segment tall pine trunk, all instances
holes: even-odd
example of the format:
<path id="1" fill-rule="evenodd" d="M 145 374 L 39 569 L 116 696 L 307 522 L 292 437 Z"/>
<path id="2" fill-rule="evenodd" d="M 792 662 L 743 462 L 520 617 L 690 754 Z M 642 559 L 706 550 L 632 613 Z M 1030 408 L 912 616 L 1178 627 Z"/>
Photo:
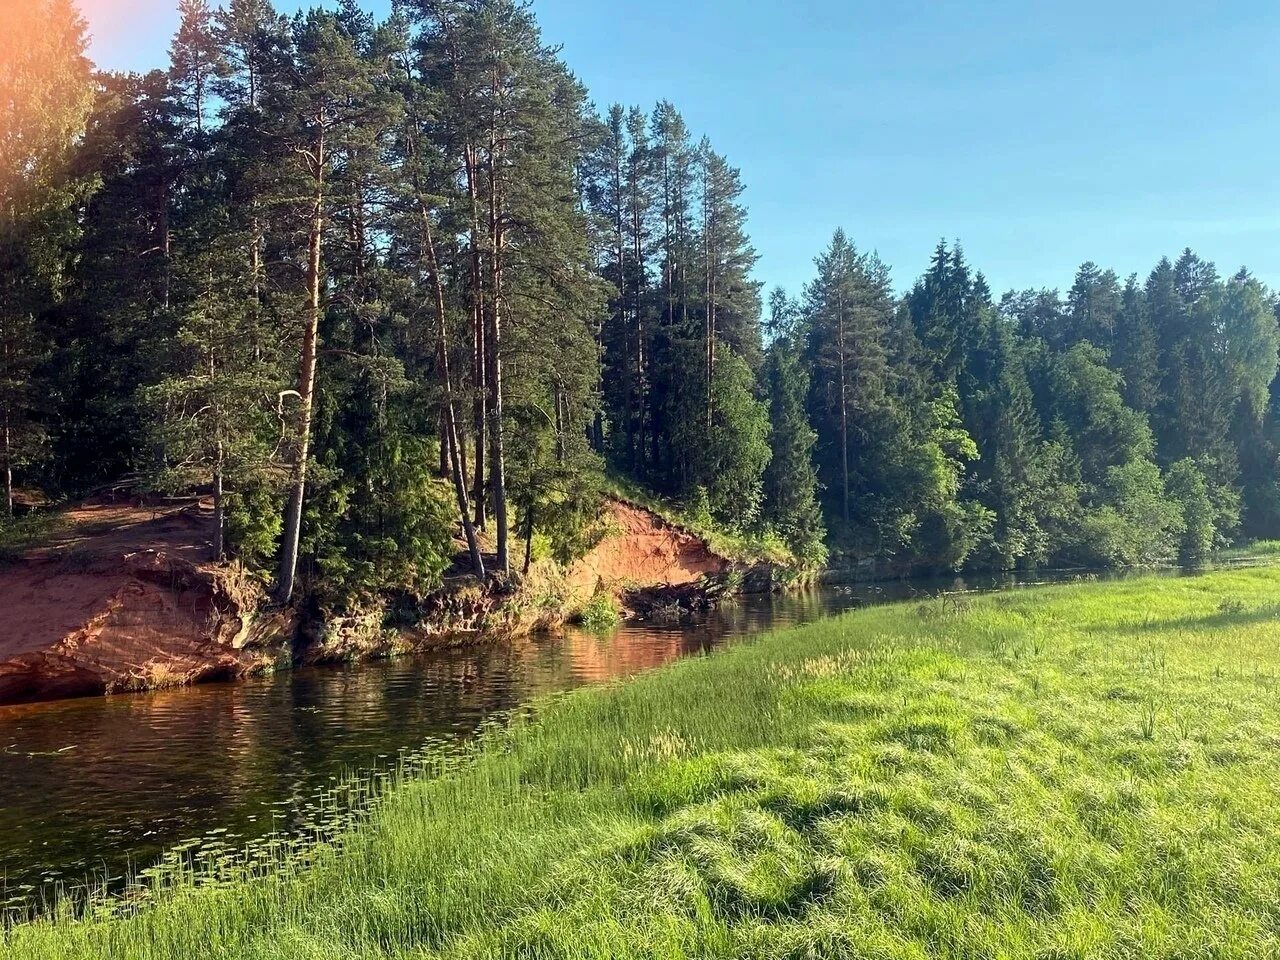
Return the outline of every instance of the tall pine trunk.
<path id="1" fill-rule="evenodd" d="M 614 228 L 615 266 L 617 273 L 617 301 L 618 335 L 622 337 L 623 349 L 627 348 L 628 341 L 626 248 L 624 222 L 622 153 L 623 147 L 621 140 L 615 138 L 613 173 Z M 631 467 L 635 467 L 634 456 L 635 430 L 632 413 L 632 401 L 628 392 L 624 397 L 622 414 L 627 456 Z"/>
<path id="2" fill-rule="evenodd" d="M 214 563 L 221 563 L 225 558 L 225 545 L 224 541 L 225 521 L 225 508 L 223 458 L 223 444 L 219 442 L 216 462 L 213 478 L 213 493 L 214 505 L 212 555 Z"/>
<path id="3" fill-rule="evenodd" d="M 12 470 L 13 448 L 12 431 L 9 406 L 5 403 L 2 431 L 2 448 L 0 454 L 3 458 L 4 497 L 5 516 L 12 518 L 14 514 L 13 474 Z"/>
<path id="4" fill-rule="evenodd" d="M 4 498 L 5 516 L 12 518 L 14 514 L 13 480 L 12 463 L 14 452 L 12 397 L 6 396 L 0 399 L 0 404 L 3 408 L 2 431 L 0 438 L 0 454 L 3 458 Z M 0 365 L 0 375 L 10 379 L 14 363 L 14 348 L 11 338 L 11 333 L 5 321 L 6 314 L 0 311 L 0 347 L 3 351 L 3 365 Z M 11 222 L 10 218 L 6 217 L 1 222 Z"/>
<path id="5" fill-rule="evenodd" d="M 637 417 L 635 467 L 643 469 L 645 460 L 648 401 L 646 351 L 646 335 L 644 322 L 643 291 L 645 280 L 645 262 L 643 246 L 643 224 L 637 185 L 633 190 L 632 219 L 635 280 L 633 306 L 635 312 L 636 396 Z"/>
<path id="6" fill-rule="evenodd" d="M 524 558 L 522 568 L 522 575 L 527 577 L 531 568 L 532 558 L 532 546 L 535 529 L 535 510 L 531 503 L 525 522 L 525 547 Z"/>
<path id="7" fill-rule="evenodd" d="M 487 351 L 485 329 L 484 290 L 480 240 L 479 162 L 472 117 L 465 94 L 460 67 L 463 57 L 453 23 L 442 8 L 437 8 L 441 27 L 448 38 L 453 79 L 459 99 L 457 105 L 462 119 L 463 135 L 463 162 L 470 208 L 469 238 L 470 254 L 470 290 L 472 329 L 472 345 L 471 366 L 473 395 L 472 422 L 475 440 L 474 473 L 474 522 L 482 531 L 487 525 L 486 482 L 485 478 L 488 419 Z M 464 451 L 459 448 L 459 455 L 466 467 Z"/>
<path id="8" fill-rule="evenodd" d="M 446 451 L 457 505 L 467 544 L 473 571 L 482 582 L 485 578 L 485 569 L 475 524 L 472 519 L 467 491 L 465 469 L 462 458 L 449 362 L 449 349 L 444 287 L 441 278 L 429 213 L 424 207 L 422 211 L 424 248 L 427 255 L 427 265 L 432 284 L 438 321 L 438 344 L 441 374 L 444 388 L 444 427 Z"/>
<path id="9" fill-rule="evenodd" d="M 217 353 L 214 343 L 213 331 L 210 329 L 208 354 L 209 380 L 214 397 L 213 406 L 213 423 L 216 436 L 212 482 L 214 505 L 212 553 L 213 562 L 220 563 L 224 560 L 225 552 L 224 539 L 225 521 L 224 498 L 224 477 L 226 457 L 224 425 L 217 385 L 218 375 Z M 207 296 L 212 300 L 214 283 L 212 270 L 209 270 Z"/>
<path id="10" fill-rule="evenodd" d="M 705 288 L 705 313 L 704 322 L 706 387 L 705 400 L 706 431 L 709 438 L 713 427 L 714 420 L 715 306 L 716 286 L 715 282 L 714 249 L 712 237 L 713 222 L 711 210 L 712 200 L 709 175 L 704 181 L 703 193 L 704 211 L 703 224 L 704 238 Z"/>
<path id="11" fill-rule="evenodd" d="M 475 524 L 483 529 L 487 526 L 486 467 L 486 454 L 488 443 L 488 412 L 489 394 L 484 285 L 480 243 L 479 172 L 475 147 L 468 143 L 464 152 L 471 215 L 470 234 L 470 293 L 472 316 L 473 427 L 475 435 L 474 478 Z"/>
<path id="12" fill-rule="evenodd" d="M 846 359 L 845 313 L 843 297 L 840 297 L 837 322 L 840 383 L 841 456 L 842 466 L 843 504 L 843 516 L 847 534 L 851 519 L 851 494 L 848 432 L 849 428 Z"/>
<path id="13" fill-rule="evenodd" d="M 490 484 L 496 530 L 497 568 L 505 575 L 510 575 L 509 534 L 505 466 L 501 343 L 503 286 L 504 220 L 498 164 L 497 119 L 495 115 L 491 128 L 488 154 L 489 218 L 490 249 L 489 254 L 489 324 L 486 333 L 486 348 L 488 353 L 490 466 Z M 498 87 L 496 73 L 493 83 L 495 97 Z"/>
<path id="14" fill-rule="evenodd" d="M 298 397 L 298 411 L 296 421 L 296 436 L 297 450 L 291 473 L 289 497 L 285 514 L 277 593 L 279 602 L 287 603 L 293 595 L 299 551 L 301 523 L 309 461 L 321 302 L 321 276 L 324 221 L 324 138 L 322 133 L 317 140 L 314 159 L 315 191 L 308 247 L 307 286 L 307 303 L 297 389 Z"/>

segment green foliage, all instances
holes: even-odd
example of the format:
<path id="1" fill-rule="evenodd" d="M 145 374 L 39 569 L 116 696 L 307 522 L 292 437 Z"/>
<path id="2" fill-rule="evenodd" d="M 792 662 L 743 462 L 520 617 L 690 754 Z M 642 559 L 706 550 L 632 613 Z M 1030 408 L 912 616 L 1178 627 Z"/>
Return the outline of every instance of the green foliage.
<path id="1" fill-rule="evenodd" d="M 763 378 L 769 404 L 771 454 L 763 479 L 764 518 L 803 563 L 813 568 L 820 568 L 827 561 L 826 532 L 818 497 L 818 481 L 813 454 L 818 435 L 810 425 L 806 404 L 811 384 L 802 356 L 803 344 L 798 335 L 799 306 L 791 303 L 783 291 L 775 290 L 771 300 L 773 341 L 767 349 Z"/>
<path id="2" fill-rule="evenodd" d="M 0 563 L 18 560 L 31 549 L 41 546 L 62 529 L 66 522 L 58 510 L 42 509 L 30 511 L 13 517 L 0 516 Z"/>
<path id="3" fill-rule="evenodd" d="M 1079 549 L 1086 561 L 1105 566 L 1133 566 L 1169 563 L 1177 558 L 1179 541 L 1185 528 L 1181 505 L 1166 498 L 1164 483 L 1158 467 L 1150 460 L 1134 460 L 1110 468 L 1098 492 L 1098 503 L 1083 516 Z"/>
<path id="4" fill-rule="evenodd" d="M 386 445 L 361 473 L 332 466 L 320 472 L 306 518 L 306 555 L 315 558 L 317 572 L 313 588 L 337 602 L 356 601 L 384 593 L 403 593 L 419 598 L 439 586 L 440 577 L 453 558 L 454 507 L 446 486 L 435 477 L 431 464 L 438 461 L 433 444 L 407 435 Z"/>
<path id="5" fill-rule="evenodd" d="M 715 521 L 712 511 L 710 495 L 706 487 L 700 486 L 695 488 L 686 508 L 685 514 L 689 524 L 695 528 L 707 528 L 713 526 Z"/>
<path id="6" fill-rule="evenodd" d="M 759 516 L 763 489 L 763 474 L 770 458 L 768 410 L 754 395 L 755 377 L 743 358 L 727 351 L 717 362 L 712 387 L 714 402 L 711 428 L 699 455 L 697 475 L 709 498 L 709 510 L 714 519 L 742 528 L 750 527 Z"/>
<path id="7" fill-rule="evenodd" d="M 584 437 L 569 438 L 547 429 L 546 421 L 539 415 L 529 417 L 518 414 L 514 419 L 518 427 L 512 438 L 512 500 L 520 516 L 519 522 L 530 559 L 537 559 L 531 539 L 540 536 L 551 544 L 550 554 L 558 563 L 569 564 L 590 550 L 598 540 L 599 531 L 596 523 L 602 500 L 602 474 L 599 459 L 587 446 Z"/>
<path id="8" fill-rule="evenodd" d="M 236 482 L 233 477 L 232 490 L 225 496 L 225 536 L 231 554 L 252 570 L 263 572 L 268 570 L 274 560 L 282 524 L 282 498 L 275 484 L 255 482 L 255 478 L 245 478 Z"/>
<path id="9" fill-rule="evenodd" d="M 306 501 L 303 569 L 338 592 L 429 588 L 461 528 L 492 536 L 501 571 L 520 566 L 508 541 L 567 563 L 593 544 L 604 465 L 663 497 L 707 507 L 694 521 L 736 554 L 785 557 L 796 566 L 869 561 L 897 569 L 1012 568 L 1059 562 L 1144 563 L 1220 549 L 1236 537 L 1280 535 L 1280 407 L 1275 398 L 1280 339 L 1274 295 L 1245 270 L 1227 279 L 1189 249 L 1140 280 L 1085 262 L 1067 290 L 1012 291 L 998 301 L 956 242 L 940 241 L 924 274 L 899 297 L 888 266 L 837 230 L 797 304 L 776 294 L 766 343 L 741 173 L 664 100 L 651 111 L 617 105 L 598 116 L 557 48 L 542 37 L 532 9 L 516 0 L 411 0 L 381 21 L 352 0 L 285 19 L 265 0 L 183 0 L 168 71 L 91 78 L 82 23 L 67 0 L 38 0 L 0 13 L 0 32 L 15 56 L 0 58 L 0 100 L 14 104 L 0 153 L 0 459 L 5 481 L 68 497 L 123 478 L 164 489 L 212 492 L 221 506 L 226 552 L 258 567 L 297 538 L 297 509 L 277 524 L 271 505 Z M 1150 500 L 1161 485 L 1177 503 L 1170 513 Z M 448 512 L 438 495 L 440 475 L 454 488 Z"/>
<path id="10" fill-rule="evenodd" d="M 32 0 L 0 8 L 0 104 L 4 104 L 0 133 L 0 486 L 0 516 L 12 516 L 14 477 L 30 476 L 47 454 L 45 447 L 50 398 L 39 374 L 60 339 L 58 329 L 48 323 L 48 315 L 63 302 L 71 280 L 72 252 L 80 231 L 75 205 L 92 182 L 92 174 L 75 165 L 75 145 L 84 130 L 93 95 L 89 63 L 85 55 L 88 39 L 85 21 L 69 0 Z"/>
<path id="11" fill-rule="evenodd" d="M 586 629 L 593 632 L 611 632 L 621 622 L 622 614 L 615 599 L 609 593 L 598 593 L 588 601 L 576 615 L 577 621 Z"/>
<path id="12" fill-rule="evenodd" d="M 1180 507 L 1182 514 L 1182 534 L 1178 552 L 1180 563 L 1193 566 L 1203 564 L 1211 555 L 1215 545 L 1217 519 L 1204 475 L 1192 460 L 1182 460 L 1171 467 L 1166 482 L 1168 498 Z"/>

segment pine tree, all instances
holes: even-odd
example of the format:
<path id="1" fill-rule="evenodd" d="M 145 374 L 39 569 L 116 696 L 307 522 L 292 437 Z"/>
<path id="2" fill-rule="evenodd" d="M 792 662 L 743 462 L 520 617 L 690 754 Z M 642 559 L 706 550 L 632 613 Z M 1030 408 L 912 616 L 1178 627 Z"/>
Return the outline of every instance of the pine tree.
<path id="1" fill-rule="evenodd" d="M 652 119 L 652 147 L 658 184 L 661 236 L 658 243 L 661 275 L 661 304 L 655 326 L 650 367 L 650 431 L 649 478 L 669 490 L 680 489 L 685 462 L 672 440 L 678 431 L 677 411 L 688 380 L 689 349 L 697 351 L 691 311 L 695 296 L 693 272 L 696 254 L 692 220 L 694 195 L 695 153 L 687 126 L 673 105 L 664 101 L 655 108 Z"/>
<path id="2" fill-rule="evenodd" d="M 471 505 L 461 428 L 455 389 L 451 327 L 457 323 L 451 316 L 449 283 L 438 237 L 448 237 L 450 229 L 460 230 L 462 223 L 450 223 L 449 204 L 461 199 L 441 144 L 432 139 L 443 109 L 427 81 L 432 65 L 415 55 L 406 39 L 397 53 L 402 63 L 400 78 L 405 103 L 404 128 L 399 148 L 402 164 L 402 183 L 409 191 L 405 204 L 406 220 L 392 228 L 407 259 L 406 269 L 416 269 L 428 288 L 423 295 L 435 308 L 435 336 L 420 338 L 423 343 L 434 342 L 435 378 L 438 382 L 443 422 L 442 445 L 446 471 L 450 480 L 474 575 L 483 582 L 486 572 Z M 400 29 L 408 33 L 408 23 Z"/>
<path id="3" fill-rule="evenodd" d="M 180 110 L 180 116 L 190 124 L 196 138 L 202 140 L 208 128 L 211 103 L 218 79 L 228 71 L 223 49 L 216 28 L 215 13 L 206 0 L 179 0 L 180 25 L 170 49 L 171 64 L 170 75 L 173 93 Z"/>
<path id="4" fill-rule="evenodd" d="M 371 65 L 361 56 L 334 16 L 314 11 L 293 23 L 293 68 L 276 78 L 264 95 L 264 111 L 279 123 L 271 134 L 288 183 L 304 201 L 295 213 L 305 225 L 305 271 L 304 302 L 292 420 L 291 479 L 284 518 L 277 597 L 285 602 L 292 596 L 297 566 L 308 472 L 310 467 L 320 326 L 326 305 L 324 253 L 334 207 L 348 199 L 342 195 L 342 170 L 339 164 L 390 121 L 388 102 L 373 82 Z"/>
<path id="5" fill-rule="evenodd" d="M 212 90 L 231 110 L 255 110 L 259 107 L 268 78 L 278 67 L 277 61 L 287 44 L 286 27 L 269 0 L 231 0 L 215 12 L 215 28 L 219 46 L 217 57 L 222 69 L 213 73 Z"/>
<path id="6" fill-rule="evenodd" d="M 626 299 L 629 304 L 632 323 L 630 355 L 635 359 L 629 366 L 627 379 L 632 383 L 630 408 L 634 411 L 634 434 L 629 445 L 632 472 L 643 472 L 648 449 L 647 435 L 650 427 L 650 372 L 653 332 L 650 317 L 652 305 L 649 264 L 652 241 L 651 235 L 654 213 L 653 153 L 649 140 L 647 116 L 637 107 L 632 107 L 627 116 L 627 132 L 630 149 L 626 165 L 626 202 L 630 255 L 630 269 L 626 277 Z"/>
<path id="7" fill-rule="evenodd" d="M 810 393 L 810 412 L 819 437 L 819 474 L 829 494 L 829 515 L 848 536 L 854 524 L 855 462 L 867 435 L 862 422 L 877 415 L 883 406 L 887 373 L 884 334 L 893 310 L 887 270 L 874 258 L 861 255 L 841 230 L 837 230 L 827 250 L 816 260 L 817 276 L 805 291 L 805 308 L 808 339 L 806 358 L 814 375 Z"/>

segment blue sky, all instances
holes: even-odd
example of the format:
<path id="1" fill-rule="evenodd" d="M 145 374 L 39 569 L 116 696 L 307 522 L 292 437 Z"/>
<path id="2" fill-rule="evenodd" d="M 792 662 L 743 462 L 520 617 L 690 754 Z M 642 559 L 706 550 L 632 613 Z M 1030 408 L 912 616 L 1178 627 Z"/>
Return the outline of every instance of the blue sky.
<path id="1" fill-rule="evenodd" d="M 602 106 L 615 101 L 647 105 L 666 97 L 743 172 L 761 281 L 798 292 L 834 228 L 842 225 L 861 247 L 877 249 L 904 288 L 923 270 L 939 237 L 960 238 L 972 264 L 986 272 L 994 289 L 1068 285 L 1077 265 L 1090 258 L 1121 273 L 1146 273 L 1159 257 L 1191 246 L 1226 273 L 1246 264 L 1273 288 L 1280 285 L 1280 5 L 1272 0 L 1109 0 L 1004 0 L 864 2 L 833 0 L 534 0 L 543 29 Z M 126 69 L 163 65 L 177 0 L 82 0 L 95 40 L 92 54 L 103 67 Z M 366 0 L 370 9 L 385 10 L 390 0 Z"/>

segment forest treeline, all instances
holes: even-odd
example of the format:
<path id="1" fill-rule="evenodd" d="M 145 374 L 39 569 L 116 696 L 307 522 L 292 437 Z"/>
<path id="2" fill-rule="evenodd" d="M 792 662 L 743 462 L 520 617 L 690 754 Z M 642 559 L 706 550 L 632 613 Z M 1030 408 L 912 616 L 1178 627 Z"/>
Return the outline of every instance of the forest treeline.
<path id="1" fill-rule="evenodd" d="M 296 581 L 340 595 L 431 589 L 462 543 L 479 576 L 510 575 L 545 553 L 566 561 L 589 546 L 609 470 L 677 500 L 705 519 L 784 544 L 804 563 L 873 561 L 895 570 L 1196 562 L 1234 538 L 1280 535 L 1278 304 L 1246 270 L 1227 277 L 1189 251 L 1138 279 L 1085 263 L 1065 296 L 1051 290 L 994 295 L 956 244 L 939 244 L 927 274 L 900 296 L 884 263 L 837 231 L 804 291 L 761 296 L 739 172 L 669 104 L 598 111 L 524 3 L 513 0 L 403 0 L 380 22 L 353 1 L 284 18 L 265 0 L 183 0 L 169 68 L 144 74 L 98 73 L 85 57 L 85 26 L 70 0 L 39 0 L 0 11 L 0 451 L 8 514 L 17 488 L 73 497 L 117 482 L 213 497 L 216 552 L 273 575 L 280 598 L 297 594 Z"/>

